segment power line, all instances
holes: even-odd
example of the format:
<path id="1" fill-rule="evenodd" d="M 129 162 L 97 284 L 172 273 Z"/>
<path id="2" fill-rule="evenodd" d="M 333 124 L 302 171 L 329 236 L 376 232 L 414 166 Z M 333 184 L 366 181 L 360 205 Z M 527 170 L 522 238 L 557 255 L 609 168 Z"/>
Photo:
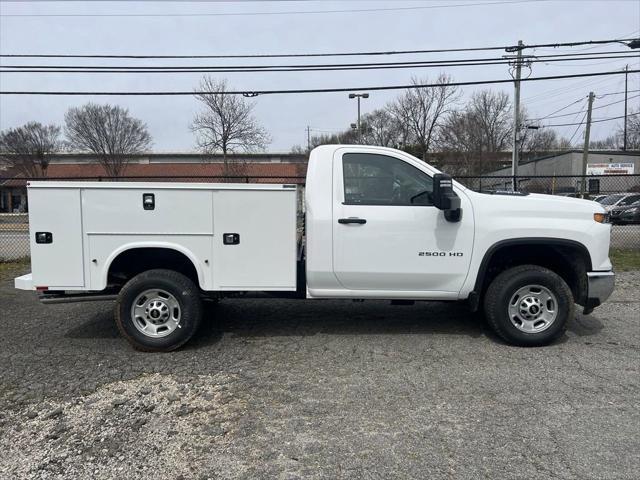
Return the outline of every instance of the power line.
<path id="1" fill-rule="evenodd" d="M 617 92 L 613 92 L 602 94 L 596 95 L 596 97 L 597 99 L 607 97 L 605 96 L 616 95 L 625 94 L 625 91 L 619 91 Z M 640 90 L 640 89 L 636 89 L 632 90 L 627 90 L 627 93 L 639 92 Z"/>
<path id="2" fill-rule="evenodd" d="M 0 71 L 7 73 L 145 73 L 187 73 L 210 72 L 276 72 L 309 71 L 355 70 L 370 69 L 427 68 L 435 68 L 465 66 L 505 65 L 512 62 L 508 59 L 497 57 L 428 61 L 361 63 L 272 65 L 239 65 L 217 66 L 123 66 L 41 65 L 0 65 Z M 634 55 L 567 58 L 563 55 L 559 58 L 543 59 L 527 59 L 532 63 L 543 61 L 548 62 L 555 62 L 571 60 L 589 60 L 601 58 L 617 58 L 621 59 L 640 58 L 634 51 Z"/>
<path id="3" fill-rule="evenodd" d="M 538 121 L 551 118 L 558 118 L 570 116 L 585 112 L 587 110 L 582 110 L 564 114 L 558 115 L 553 115 L 557 112 L 563 110 L 568 107 L 564 107 L 564 108 L 557 111 L 544 117 L 536 118 L 531 118 L 527 120 L 532 121 Z M 605 108 L 613 105 L 625 102 L 625 99 L 620 100 L 603 105 L 601 105 L 591 108 L 594 110 Z M 640 95 L 636 95 L 627 99 L 628 100 L 640 97 Z M 574 102 L 569 105 L 572 105 L 579 102 Z M 635 91 L 640 91 L 639 89 Z"/>
<path id="4" fill-rule="evenodd" d="M 581 126 L 583 125 L 587 115 L 587 114 L 586 110 L 585 112 L 582 119 L 578 125 L 572 136 L 570 138 L 568 143 L 571 145 L 573 141 L 573 140 L 580 129 Z"/>
<path id="5" fill-rule="evenodd" d="M 537 121 L 545 119 L 568 108 L 573 105 L 577 103 L 583 102 L 584 100 L 583 98 L 579 98 L 581 99 L 576 100 L 561 108 L 556 110 L 548 115 L 544 117 L 535 118 L 529 119 L 527 120 L 533 120 Z"/>
<path id="6" fill-rule="evenodd" d="M 443 83 L 433 83 L 431 84 L 417 84 L 401 85 L 354 87 L 307 89 L 224 91 L 220 92 L 202 91 L 140 91 L 136 92 L 126 91 L 119 92 L 91 91 L 0 91 L 0 95 L 27 95 L 74 96 L 88 95 L 95 96 L 185 96 L 211 94 L 216 93 L 226 95 L 241 95 L 249 97 L 254 97 L 260 95 L 287 94 L 328 93 L 346 92 L 360 90 L 364 91 L 405 90 L 416 88 L 431 88 L 442 87 Z M 531 77 L 520 80 L 524 82 L 600 76 L 625 74 L 625 71 L 609 71 L 566 75 L 560 75 L 540 77 Z M 483 85 L 511 83 L 513 79 L 501 79 L 497 80 L 488 80 L 446 83 L 447 86 L 460 86 Z M 640 70 L 629 70 L 628 73 L 638 73 Z"/>
<path id="7" fill-rule="evenodd" d="M 0 73 L 79 73 L 136 74 L 159 73 L 223 73 L 286 72 L 342 71 L 394 69 L 421 68 L 444 68 L 478 66 L 507 65 L 511 63 L 508 59 L 498 61 L 458 61 L 454 63 L 439 63 L 405 62 L 319 65 L 265 66 L 256 65 L 252 66 L 233 66 L 225 67 L 221 66 L 165 67 L 154 66 L 146 67 L 139 67 L 119 66 L 115 67 L 99 66 L 26 66 L 13 65 L 9 66 L 0 66 Z M 538 61 L 550 62 L 566 61 L 564 59 L 546 59 Z M 591 58 L 586 57 L 570 60 L 590 60 Z M 532 59 L 529 63 L 537 63 L 538 60 Z M 628 56 L 615 58 L 629 59 Z M 612 57 L 596 57 L 600 58 L 614 58 Z"/>
<path id="8" fill-rule="evenodd" d="M 430 49 L 404 50 L 345 52 L 305 53 L 261 54 L 180 55 L 152 55 L 134 54 L 128 55 L 106 54 L 0 54 L 0 58 L 81 58 L 126 59 L 224 59 L 251 58 L 279 58 L 312 57 L 359 56 L 402 55 L 458 52 L 493 51 L 499 50 L 508 51 L 519 47 L 515 45 L 503 45 L 499 46 L 469 47 L 465 48 Z M 543 46 L 547 48 L 566 45 L 572 45 L 594 44 L 603 45 L 613 43 L 621 43 L 634 40 L 632 37 L 623 39 L 615 39 L 574 42 L 562 44 L 526 45 L 521 48 L 539 48 Z M 591 53 L 576 53 L 573 55 L 594 55 Z M 598 52 L 595 54 L 608 53 L 624 53 L 622 52 Z"/>
<path id="9" fill-rule="evenodd" d="M 535 103 L 547 103 L 551 101 L 555 102 L 557 100 L 551 100 L 551 99 L 560 95 L 564 96 L 569 91 L 574 92 L 576 89 L 591 88 L 597 85 L 607 84 L 611 82 L 612 79 L 608 78 L 602 78 L 600 79 L 589 79 L 576 82 L 572 82 L 564 86 L 544 91 L 528 97 L 523 100 L 528 104 Z M 624 72 L 623 68 L 616 71 Z"/>
<path id="10" fill-rule="evenodd" d="M 620 116 L 598 119 L 592 120 L 591 123 L 595 123 L 606 122 L 610 121 L 624 118 L 624 115 Z M 580 125 L 581 123 L 580 124 L 572 123 L 567 123 L 563 124 L 551 124 L 542 126 L 545 128 L 552 127 L 560 127 L 567 126 Z M 631 113 L 626 116 L 631 116 L 640 115 L 640 111 L 635 113 Z"/>
<path id="11" fill-rule="evenodd" d="M 88 13 L 48 14 L 43 13 L 25 14 L 2 14 L 1 17 L 121 17 L 218 17 L 241 16 L 267 16 L 313 14 L 354 13 L 385 12 L 408 11 L 465 7 L 505 5 L 515 4 L 547 2 L 552 0 L 508 0 L 504 1 L 498 1 L 467 3 L 450 3 L 437 5 L 394 7 L 370 8 L 326 10 L 296 10 L 269 12 L 270 11 L 259 12 L 220 12 L 212 13 L 208 12 L 192 13 Z"/>

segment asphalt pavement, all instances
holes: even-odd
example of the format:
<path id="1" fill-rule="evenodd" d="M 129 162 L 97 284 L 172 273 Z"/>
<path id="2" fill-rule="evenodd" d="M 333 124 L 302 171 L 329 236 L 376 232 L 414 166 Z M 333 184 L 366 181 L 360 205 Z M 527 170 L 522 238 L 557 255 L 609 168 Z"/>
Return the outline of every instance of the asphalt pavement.
<path id="1" fill-rule="evenodd" d="M 9 278 L 23 272 L 5 270 L 0 285 L 0 450 L 0 478 L 128 478 L 181 479 L 230 478 L 392 479 L 396 478 L 463 479 L 637 479 L 640 468 L 640 272 L 620 273 L 614 298 L 589 316 L 578 315 L 563 338 L 547 348 L 509 347 L 491 334 L 478 316 L 470 314 L 462 305 L 443 303 L 392 306 L 385 302 L 250 300 L 226 300 L 207 310 L 207 321 L 195 340 L 181 350 L 166 355 L 134 352 L 119 336 L 112 319 L 112 303 L 95 303 L 48 306 L 39 304 L 31 293 L 14 290 Z"/>

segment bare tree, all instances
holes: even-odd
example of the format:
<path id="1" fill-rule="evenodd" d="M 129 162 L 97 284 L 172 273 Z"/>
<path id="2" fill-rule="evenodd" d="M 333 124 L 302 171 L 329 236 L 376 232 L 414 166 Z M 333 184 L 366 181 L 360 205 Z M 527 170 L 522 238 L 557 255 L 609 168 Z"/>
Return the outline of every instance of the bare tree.
<path id="1" fill-rule="evenodd" d="M 401 145 L 403 138 L 403 129 L 398 120 L 387 108 L 375 110 L 363 116 L 361 124 L 362 132 L 362 143 L 372 145 L 391 147 L 396 147 Z"/>
<path id="2" fill-rule="evenodd" d="M 544 152 L 549 152 L 558 148 L 558 140 L 556 131 L 551 129 L 545 128 L 546 129 L 534 130 L 524 129 L 521 134 L 520 141 L 521 145 L 520 150 L 524 156 L 531 157 L 535 157 Z"/>
<path id="3" fill-rule="evenodd" d="M 512 132 L 512 109 L 509 97 L 505 92 L 496 92 L 489 90 L 483 90 L 473 94 L 469 107 L 469 111 L 472 115 L 473 122 L 479 133 L 480 147 L 481 151 L 498 152 L 510 148 L 510 143 Z"/>
<path id="4" fill-rule="evenodd" d="M 640 110 L 636 109 L 629 112 L 627 120 L 627 150 L 640 150 Z M 619 139 L 620 148 L 622 148 L 624 131 L 623 125 L 620 125 L 617 134 L 620 140 Z"/>
<path id="5" fill-rule="evenodd" d="M 615 134 L 616 135 L 611 135 L 599 140 L 593 140 L 589 142 L 589 148 L 596 150 L 617 150 L 622 148 L 622 134 L 619 135 Z"/>
<path id="6" fill-rule="evenodd" d="M 452 85 L 452 77 L 442 74 L 436 79 L 437 87 L 420 87 L 416 85 L 428 83 L 428 78 L 421 79 L 413 78 L 412 83 L 415 87 L 407 90 L 395 101 L 390 110 L 401 124 L 405 126 L 409 142 L 415 143 L 419 148 L 424 161 L 430 149 L 437 130 L 440 126 L 444 116 L 450 112 L 458 97 L 458 88 Z"/>
<path id="7" fill-rule="evenodd" d="M 27 177 L 35 177 L 46 176 L 51 154 L 58 152 L 61 148 L 60 133 L 60 127 L 53 125 L 43 125 L 37 122 L 30 122 L 22 126 L 0 132 L 0 160 L 8 166 L 15 168 Z"/>
<path id="8" fill-rule="evenodd" d="M 91 152 L 97 156 L 99 162 L 105 169 L 108 175 L 114 177 L 120 177 L 133 155 L 140 154 L 151 146 L 151 137 L 144 122 L 138 119 L 131 117 L 128 110 L 116 105 L 100 105 L 89 103 L 81 107 L 69 109 L 65 115 L 65 132 L 69 145 L 74 149 Z"/>
<path id="9" fill-rule="evenodd" d="M 217 152 L 222 152 L 225 171 L 225 175 L 237 176 L 245 170 L 244 162 L 230 162 L 227 155 L 238 151 L 251 152 L 264 150 L 271 139 L 265 129 L 260 126 L 252 114 L 255 104 L 237 95 L 226 94 L 227 90 L 227 80 L 216 80 L 209 76 L 204 76 L 201 81 L 199 90 L 207 93 L 199 93 L 194 96 L 203 104 L 204 109 L 195 116 L 191 126 L 192 131 L 196 133 L 198 147 L 204 152 L 209 154 Z"/>
<path id="10" fill-rule="evenodd" d="M 557 149 L 560 150 L 569 150 L 572 148 L 571 143 L 569 138 L 563 136 L 559 139 L 558 140 L 557 145 Z"/>
<path id="11" fill-rule="evenodd" d="M 493 92 L 489 90 L 483 90 L 473 94 L 463 110 L 452 112 L 447 116 L 438 136 L 438 144 L 443 151 L 459 153 L 461 162 L 460 174 L 476 175 L 482 171 L 484 161 L 493 154 L 509 149 L 512 129 L 511 122 L 511 106 L 508 95 L 503 92 Z"/>

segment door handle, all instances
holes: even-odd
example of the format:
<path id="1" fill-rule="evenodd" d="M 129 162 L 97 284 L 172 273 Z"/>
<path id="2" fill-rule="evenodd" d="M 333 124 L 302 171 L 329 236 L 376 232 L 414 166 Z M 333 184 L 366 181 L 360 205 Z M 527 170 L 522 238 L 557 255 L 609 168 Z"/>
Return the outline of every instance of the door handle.
<path id="1" fill-rule="evenodd" d="M 355 217 L 350 217 L 348 218 L 342 218 L 338 219 L 338 223 L 343 224 L 366 224 L 366 219 L 363 219 Z"/>

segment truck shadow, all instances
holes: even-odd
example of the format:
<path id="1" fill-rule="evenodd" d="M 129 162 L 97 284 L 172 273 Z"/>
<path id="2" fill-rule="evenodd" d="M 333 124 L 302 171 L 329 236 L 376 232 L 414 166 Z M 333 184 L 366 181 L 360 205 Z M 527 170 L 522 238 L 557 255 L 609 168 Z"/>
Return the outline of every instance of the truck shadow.
<path id="1" fill-rule="evenodd" d="M 225 301 L 206 310 L 205 320 L 197 336 L 190 344 L 197 348 L 216 342 L 226 333 L 241 337 L 307 336 L 320 334 L 331 335 L 381 335 L 426 334 L 464 335 L 472 337 L 486 336 L 497 342 L 501 341 L 489 332 L 480 316 L 472 313 L 463 304 L 418 302 L 411 306 L 393 306 L 384 301 L 370 301 L 358 303 L 347 300 L 320 300 L 312 302 L 304 302 L 292 300 L 274 300 L 234 299 Z"/>
<path id="2" fill-rule="evenodd" d="M 493 333 L 480 314 L 470 312 L 465 305 L 455 303 L 419 302 L 411 306 L 392 306 L 386 301 L 370 301 L 359 303 L 346 300 L 323 300 L 312 302 L 288 300 L 227 299 L 217 305 L 205 305 L 205 317 L 198 333 L 184 348 L 200 348 L 217 343 L 226 335 L 242 337 L 310 336 L 319 334 L 330 335 L 403 335 L 410 334 L 445 335 L 464 335 L 474 338 L 484 336 L 495 343 L 505 343 Z M 113 319 L 113 310 L 107 306 L 88 320 L 67 331 L 65 337 L 83 339 L 116 339 L 120 335 Z M 604 327 L 597 317 L 579 314 L 569 323 L 567 331 L 579 337 L 584 337 L 598 334 Z M 568 340 L 566 335 L 553 343 L 560 344 Z"/>
<path id="3" fill-rule="evenodd" d="M 584 315 L 580 313 L 577 313 L 575 318 L 568 323 L 567 330 L 580 337 L 595 335 L 601 331 L 604 326 L 600 320 L 592 315 Z"/>

